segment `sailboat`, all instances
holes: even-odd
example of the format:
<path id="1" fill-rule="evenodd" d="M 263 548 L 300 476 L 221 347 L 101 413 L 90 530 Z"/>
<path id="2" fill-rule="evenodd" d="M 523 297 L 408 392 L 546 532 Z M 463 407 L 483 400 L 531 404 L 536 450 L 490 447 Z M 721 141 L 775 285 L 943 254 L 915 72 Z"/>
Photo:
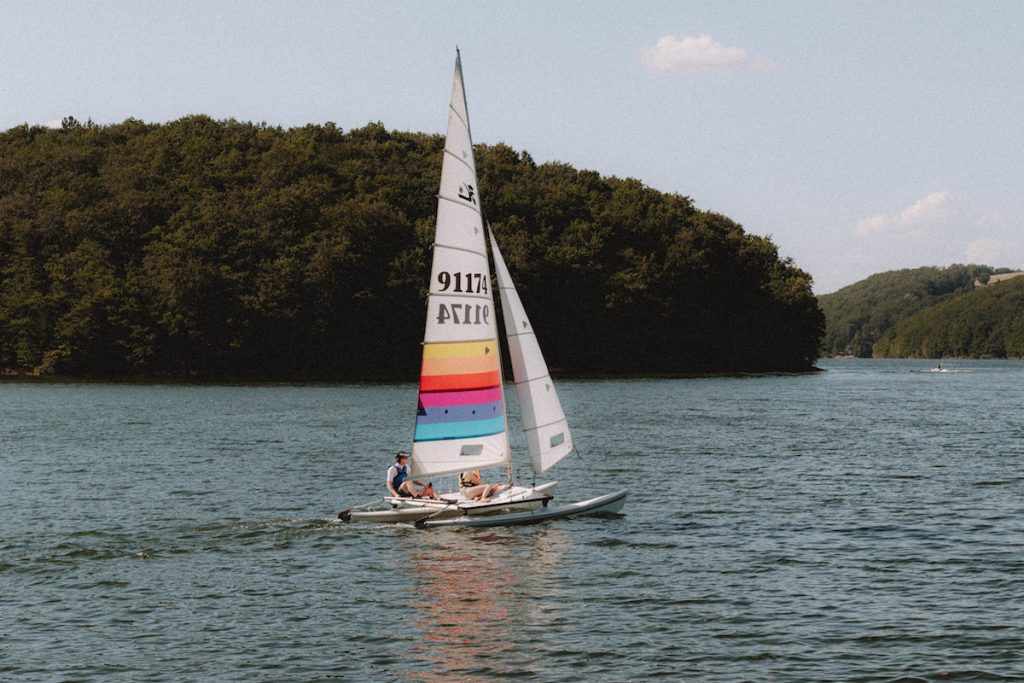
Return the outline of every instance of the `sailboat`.
<path id="1" fill-rule="evenodd" d="M 535 334 L 493 234 L 484 226 L 460 58 L 457 50 L 441 175 L 417 409 L 413 437 L 410 477 L 428 479 L 472 470 L 503 469 L 508 481 L 503 490 L 486 501 L 468 500 L 457 492 L 440 495 L 440 500 L 388 497 L 365 506 L 341 511 L 339 518 L 346 521 L 383 522 L 415 522 L 419 528 L 454 525 L 485 526 L 528 523 L 592 512 L 619 512 L 628 493 L 624 490 L 563 506 L 550 506 L 557 482 L 522 487 L 514 482 L 504 394 L 501 350 L 487 248 L 489 242 L 502 309 L 505 335 L 533 473 L 540 475 L 575 450 L 573 438 Z M 384 509 L 367 509 L 376 503 L 384 504 Z"/>

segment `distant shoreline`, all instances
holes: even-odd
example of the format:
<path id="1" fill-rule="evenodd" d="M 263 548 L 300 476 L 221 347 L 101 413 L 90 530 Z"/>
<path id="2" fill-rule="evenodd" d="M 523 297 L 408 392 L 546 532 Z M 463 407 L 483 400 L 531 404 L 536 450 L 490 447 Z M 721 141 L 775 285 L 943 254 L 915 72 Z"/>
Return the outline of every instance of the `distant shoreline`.
<path id="1" fill-rule="evenodd" d="M 361 376 L 316 378 L 259 376 L 188 377 L 135 375 L 117 376 L 85 376 L 42 374 L 5 374 L 0 374 L 0 384 L 124 384 L 147 385 L 213 386 L 224 385 L 310 385 L 363 384 L 416 384 L 420 378 L 413 376 L 382 375 L 378 377 Z M 815 366 L 806 370 L 795 371 L 660 373 L 565 373 L 552 372 L 553 376 L 561 380 L 593 381 L 616 380 L 646 380 L 692 379 L 725 377 L 753 377 L 802 375 L 826 372 L 825 369 Z M 512 383 L 511 374 L 503 378 L 506 385 Z"/>

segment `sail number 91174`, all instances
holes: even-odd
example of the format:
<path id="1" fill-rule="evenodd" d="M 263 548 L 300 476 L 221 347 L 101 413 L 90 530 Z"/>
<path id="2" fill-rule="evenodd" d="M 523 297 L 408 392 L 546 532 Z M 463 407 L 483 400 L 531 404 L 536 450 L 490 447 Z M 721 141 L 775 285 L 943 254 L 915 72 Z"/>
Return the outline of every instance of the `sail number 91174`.
<path id="1" fill-rule="evenodd" d="M 436 321 L 439 324 L 473 325 L 489 324 L 490 306 L 486 304 L 464 304 L 454 303 L 450 304 L 440 303 Z"/>
<path id="2" fill-rule="evenodd" d="M 447 271 L 441 271 L 437 277 L 440 292 L 445 292 L 449 291 L 461 293 L 488 293 L 488 278 L 485 274 L 477 272 L 457 272 L 451 273 Z"/>

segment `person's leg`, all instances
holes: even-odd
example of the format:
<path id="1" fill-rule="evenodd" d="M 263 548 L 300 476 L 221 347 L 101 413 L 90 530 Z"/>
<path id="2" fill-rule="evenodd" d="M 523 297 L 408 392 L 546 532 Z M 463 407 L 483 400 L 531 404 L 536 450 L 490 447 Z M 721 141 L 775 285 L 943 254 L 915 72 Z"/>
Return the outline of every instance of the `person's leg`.
<path id="1" fill-rule="evenodd" d="M 461 491 L 462 495 L 469 500 L 475 500 L 483 497 L 486 492 L 488 487 L 483 485 L 476 485 L 478 486 L 464 487 Z"/>
<path id="2" fill-rule="evenodd" d="M 419 498 L 420 492 L 412 482 L 407 480 L 401 484 L 401 489 L 410 496 L 414 498 Z"/>

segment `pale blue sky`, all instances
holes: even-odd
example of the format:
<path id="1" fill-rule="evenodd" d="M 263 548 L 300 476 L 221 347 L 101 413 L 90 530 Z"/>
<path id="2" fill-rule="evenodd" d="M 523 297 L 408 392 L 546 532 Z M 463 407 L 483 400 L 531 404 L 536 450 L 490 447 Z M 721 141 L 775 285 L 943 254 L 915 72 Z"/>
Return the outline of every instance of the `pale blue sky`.
<path id="1" fill-rule="evenodd" d="M 654 188 L 690 195 L 699 207 L 724 212 L 755 234 L 771 235 L 782 251 L 815 276 L 817 293 L 829 292 L 879 270 L 970 261 L 1024 269 L 1024 2 L 346 2 L 0 2 L 0 127 L 57 121 L 66 114 L 107 124 L 131 117 L 164 122 L 193 112 L 290 126 L 333 121 L 347 130 L 377 120 L 394 129 L 443 133 L 455 45 L 461 46 L 475 142 L 506 142 L 540 161 L 559 160 L 608 175 L 636 177 Z"/>

